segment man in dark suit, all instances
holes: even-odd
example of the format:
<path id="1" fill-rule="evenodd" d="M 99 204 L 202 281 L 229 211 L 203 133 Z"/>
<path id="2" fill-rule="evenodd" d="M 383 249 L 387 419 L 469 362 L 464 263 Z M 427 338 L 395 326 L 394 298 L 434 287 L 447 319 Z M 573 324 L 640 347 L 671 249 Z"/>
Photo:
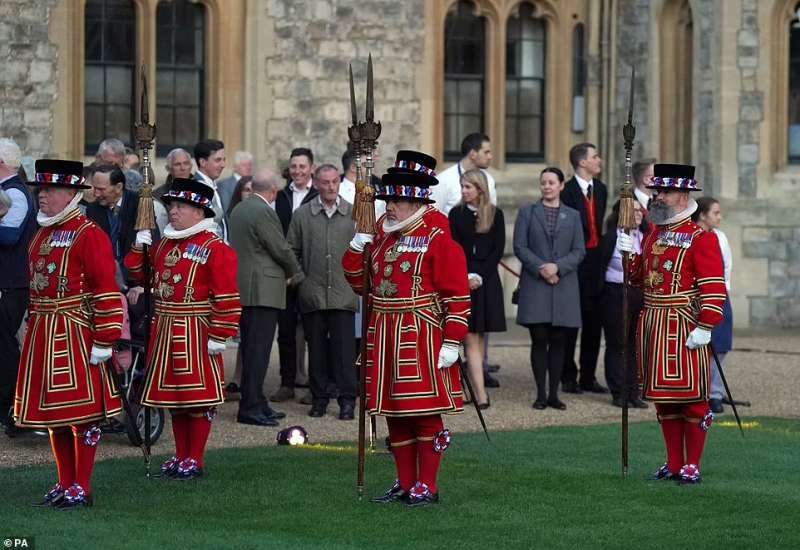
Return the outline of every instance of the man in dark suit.
<path id="1" fill-rule="evenodd" d="M 290 155 L 289 173 L 291 178 L 289 184 L 278 193 L 275 203 L 275 210 L 280 220 L 285 235 L 287 235 L 293 214 L 300 206 L 309 202 L 319 195 L 313 184 L 314 156 L 309 148 L 295 148 Z M 297 305 L 297 295 L 295 289 L 289 289 L 286 298 L 286 308 L 280 312 L 278 323 L 278 338 L 281 384 L 280 389 L 269 398 L 275 402 L 282 402 L 294 397 L 295 381 L 298 369 L 298 361 L 296 331 L 299 320 Z"/>
<path id="2" fill-rule="evenodd" d="M 230 214 L 230 239 L 239 259 L 237 276 L 242 307 L 241 326 L 242 371 L 241 398 L 237 419 L 239 423 L 274 427 L 285 414 L 274 411 L 268 404 L 262 391 L 279 313 L 284 308 L 287 281 L 298 282 L 302 274 L 297 258 L 285 238 L 277 215 L 271 206 L 279 185 L 278 175 L 266 169 L 261 169 L 252 181 L 253 195 L 236 206 Z"/>
<path id="3" fill-rule="evenodd" d="M 607 201 L 607 189 L 605 184 L 597 178 L 602 172 L 603 162 L 595 146 L 589 143 L 579 143 L 570 149 L 570 160 L 575 174 L 567 183 L 561 195 L 562 203 L 579 211 L 583 228 L 586 254 L 578 269 L 582 321 L 580 361 L 580 381 L 577 377 L 578 371 L 574 358 L 578 329 L 572 329 L 568 332 L 565 350 L 565 362 L 562 378 L 563 392 L 578 393 L 585 391 L 605 394 L 608 390 L 599 384 L 595 375 L 599 351 L 602 326 L 601 321 L 602 317 L 601 296 L 604 281 L 601 263 L 600 242 Z"/>
<path id="4" fill-rule="evenodd" d="M 206 139 L 197 143 L 194 148 L 194 155 L 197 166 L 197 171 L 194 179 L 212 188 L 214 192 L 212 207 L 215 213 L 214 220 L 218 226 L 217 235 L 227 242 L 228 238 L 227 231 L 227 222 L 225 218 L 225 212 L 216 182 L 226 165 L 225 151 L 223 142 L 215 139 Z"/>
<path id="5" fill-rule="evenodd" d="M 138 210 L 138 194 L 125 188 L 125 175 L 116 165 L 102 164 L 94 168 L 90 176 L 90 182 L 96 200 L 87 206 L 86 216 L 97 224 L 110 238 L 112 245 L 112 250 L 119 269 L 118 274 L 121 289 L 125 290 L 127 286 L 127 277 L 123 262 L 124 257 L 130 250 L 135 241 L 136 233 L 135 226 Z"/>
<path id="6" fill-rule="evenodd" d="M 224 211 L 228 211 L 236 185 L 242 176 L 253 176 L 253 155 L 246 151 L 237 151 L 234 155 L 233 173 L 228 178 L 220 179 L 217 183 L 217 188 L 222 204 Z"/>

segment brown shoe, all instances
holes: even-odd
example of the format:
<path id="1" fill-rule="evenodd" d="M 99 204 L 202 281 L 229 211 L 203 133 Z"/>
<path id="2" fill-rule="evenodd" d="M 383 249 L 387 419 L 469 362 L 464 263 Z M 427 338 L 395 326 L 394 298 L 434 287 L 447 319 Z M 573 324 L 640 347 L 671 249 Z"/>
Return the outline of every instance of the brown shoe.
<path id="1" fill-rule="evenodd" d="M 294 389 L 288 387 L 282 386 L 269 398 L 271 402 L 284 402 L 295 397 Z"/>

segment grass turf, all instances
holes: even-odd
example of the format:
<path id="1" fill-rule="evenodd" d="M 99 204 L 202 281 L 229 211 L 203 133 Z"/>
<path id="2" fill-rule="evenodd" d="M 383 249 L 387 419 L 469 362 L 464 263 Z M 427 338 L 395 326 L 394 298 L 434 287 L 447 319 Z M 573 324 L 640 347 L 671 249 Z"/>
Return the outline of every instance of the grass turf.
<path id="1" fill-rule="evenodd" d="M 277 447 L 217 450 L 208 453 L 205 478 L 188 482 L 144 479 L 142 460 L 113 460 L 98 463 L 94 474 L 95 508 L 71 512 L 30 508 L 29 503 L 42 495 L 54 479 L 54 466 L 0 469 L 0 537 L 33 535 L 38 549 L 65 548 L 364 548 L 368 547 L 467 548 L 799 548 L 800 540 L 796 524 L 800 516 L 799 421 L 765 418 L 755 420 L 743 440 L 734 425 L 713 425 L 703 464 L 704 483 L 689 488 L 646 479 L 663 461 L 663 447 L 656 423 L 631 424 L 631 468 L 627 481 L 619 476 L 619 426 L 561 427 L 522 432 L 495 432 L 489 445 L 481 434 L 457 434 L 445 456 L 440 477 L 441 503 L 421 509 L 405 509 L 401 504 L 377 505 L 355 499 L 355 449 L 351 446 Z M 381 493 L 395 477 L 390 455 L 379 454 L 367 456 L 367 496 Z"/>

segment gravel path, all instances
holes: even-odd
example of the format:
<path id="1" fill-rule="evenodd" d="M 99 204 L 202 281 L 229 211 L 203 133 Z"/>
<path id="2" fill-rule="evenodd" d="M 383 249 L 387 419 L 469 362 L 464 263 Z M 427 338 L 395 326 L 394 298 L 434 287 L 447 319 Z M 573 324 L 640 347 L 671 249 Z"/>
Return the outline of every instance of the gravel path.
<path id="1" fill-rule="evenodd" d="M 503 366 L 497 375 L 501 388 L 489 390 L 492 404 L 485 414 L 490 431 L 530 429 L 553 425 L 581 425 L 619 422 L 621 410 L 612 406 L 608 395 L 587 394 L 579 395 L 564 394 L 560 397 L 567 405 L 567 411 L 552 410 L 538 411 L 531 408 L 535 390 L 529 363 L 529 346 L 526 334 L 514 326 L 510 332 L 493 338 L 490 350 L 491 360 Z M 735 399 L 752 401 L 752 407 L 739 409 L 742 416 L 775 416 L 800 419 L 800 409 L 796 404 L 797 380 L 800 375 L 800 337 L 796 331 L 774 334 L 737 334 L 734 340 L 736 349 L 727 356 L 726 373 Z M 295 402 L 281 403 L 277 408 L 288 413 L 281 427 L 300 424 L 309 431 L 312 442 L 356 440 L 358 423 L 337 420 L 338 406 L 332 401 L 326 417 L 318 419 L 307 417 L 309 407 Z M 240 425 L 235 422 L 237 402 L 223 404 L 216 420 L 209 444 L 210 448 L 273 445 L 278 428 L 264 428 Z M 48 438 L 30 434 L 11 439 L 0 434 L 0 468 L 52 462 Z M 109 435 L 104 437 L 98 455 L 99 460 L 119 457 L 140 456 L 140 450 L 130 446 L 125 435 Z M 481 431 L 474 408 L 467 408 L 464 414 L 445 418 L 445 423 L 455 433 Z M 170 454 L 174 448 L 169 425 L 153 450 L 155 468 L 160 461 L 159 456 Z M 266 394 L 272 393 L 278 386 L 277 346 L 275 346 L 266 384 Z M 631 421 L 654 421 L 655 414 L 652 407 L 648 410 L 630 410 Z M 380 442 L 386 436 L 385 422 L 379 418 L 377 423 Z M 226 350 L 226 365 L 233 365 L 236 351 Z M 734 420 L 727 406 L 723 420 Z M 307 390 L 298 390 L 298 398 Z M 602 374 L 602 364 L 597 371 Z"/>

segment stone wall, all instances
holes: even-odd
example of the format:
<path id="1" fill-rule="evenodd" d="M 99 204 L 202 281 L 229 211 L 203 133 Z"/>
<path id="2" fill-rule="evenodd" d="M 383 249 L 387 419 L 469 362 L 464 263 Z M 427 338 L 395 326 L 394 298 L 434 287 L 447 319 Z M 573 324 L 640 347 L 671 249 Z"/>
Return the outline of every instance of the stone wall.
<path id="1" fill-rule="evenodd" d="M 0 67 L 0 137 L 12 137 L 20 146 L 24 155 L 35 157 L 48 154 L 52 147 L 51 141 L 53 116 L 52 107 L 58 92 L 56 82 L 58 51 L 48 32 L 50 12 L 57 0 L 1 0 L 0 5 L 0 57 L 3 61 Z"/>
<path id="2" fill-rule="evenodd" d="M 269 150 L 261 152 L 268 163 L 285 163 L 292 147 L 310 146 L 319 160 L 338 164 L 347 142 L 346 128 L 351 120 L 348 81 L 348 64 L 352 61 L 360 119 L 364 117 L 367 56 L 372 53 L 374 60 L 375 117 L 383 126 L 380 142 L 381 166 L 389 164 L 398 148 L 417 148 L 421 138 L 417 120 L 420 110 L 420 102 L 415 88 L 417 79 L 422 77 L 420 66 L 422 61 L 424 36 L 420 18 L 423 11 L 423 1 L 369 0 L 271 0 L 265 3 L 268 17 L 273 21 L 275 42 L 265 58 L 264 85 L 271 89 L 272 112 L 263 123 Z"/>

